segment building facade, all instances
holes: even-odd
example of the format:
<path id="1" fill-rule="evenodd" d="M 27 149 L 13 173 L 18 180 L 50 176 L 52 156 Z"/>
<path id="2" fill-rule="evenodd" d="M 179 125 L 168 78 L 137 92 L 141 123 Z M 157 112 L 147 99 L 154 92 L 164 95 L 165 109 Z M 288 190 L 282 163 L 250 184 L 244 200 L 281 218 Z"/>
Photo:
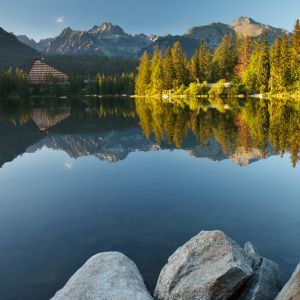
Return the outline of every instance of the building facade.
<path id="1" fill-rule="evenodd" d="M 28 80 L 30 84 L 35 85 L 40 85 L 46 83 L 47 79 L 50 76 L 60 79 L 58 80 L 63 83 L 67 83 L 69 79 L 68 75 L 67 75 L 51 66 L 45 63 L 43 59 L 36 59 L 33 63 L 28 73 Z"/>

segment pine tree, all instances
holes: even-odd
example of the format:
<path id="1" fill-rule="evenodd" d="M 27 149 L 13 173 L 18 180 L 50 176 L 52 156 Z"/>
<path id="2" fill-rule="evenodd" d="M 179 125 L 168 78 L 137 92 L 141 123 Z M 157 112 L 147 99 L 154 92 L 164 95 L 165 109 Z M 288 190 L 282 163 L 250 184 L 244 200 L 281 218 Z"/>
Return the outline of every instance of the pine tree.
<path id="1" fill-rule="evenodd" d="M 252 41 L 250 37 L 243 37 L 243 36 L 239 39 L 241 40 L 241 44 L 240 48 L 238 52 L 238 63 L 236 67 L 235 68 L 235 73 L 238 78 L 242 78 L 244 72 L 245 72 L 249 65 L 252 52 Z"/>
<path id="2" fill-rule="evenodd" d="M 291 71 L 292 79 L 295 81 L 300 81 L 300 23 L 298 19 L 295 24 L 292 38 L 291 53 Z"/>
<path id="3" fill-rule="evenodd" d="M 151 61 L 151 71 L 152 73 L 155 68 L 157 64 L 161 58 L 162 54 L 161 55 L 161 51 L 159 47 L 160 46 L 156 46 L 154 50 L 154 51 Z"/>
<path id="4" fill-rule="evenodd" d="M 190 71 L 193 81 L 200 81 L 200 71 L 199 54 L 199 50 L 197 49 L 192 58 L 190 64 Z"/>
<path id="5" fill-rule="evenodd" d="M 282 78 L 284 89 L 286 92 L 291 83 L 291 52 L 290 41 L 288 36 L 286 32 L 283 33 L 281 48 L 281 57 L 280 62 L 282 74 Z"/>
<path id="6" fill-rule="evenodd" d="M 259 63 L 260 57 L 260 52 L 261 46 L 260 42 L 256 42 L 253 47 L 253 52 L 250 58 L 249 64 L 245 71 L 244 71 L 241 79 L 246 88 L 248 93 L 252 93 L 256 91 L 257 89 L 258 83 L 257 85 L 258 80 L 257 67 Z"/>
<path id="7" fill-rule="evenodd" d="M 187 60 L 182 50 L 181 44 L 178 40 L 173 46 L 171 50 L 173 60 L 173 64 L 175 72 L 176 77 L 175 80 L 175 84 L 176 86 L 187 85 L 189 80 L 189 77 L 187 65 Z"/>
<path id="8" fill-rule="evenodd" d="M 168 90 L 173 88 L 173 85 L 174 81 L 176 78 L 175 68 L 174 68 L 172 52 L 170 48 L 168 48 L 165 55 L 163 67 L 164 77 L 164 88 Z"/>
<path id="9" fill-rule="evenodd" d="M 161 94 L 164 88 L 164 78 L 163 61 L 160 49 L 156 47 L 151 64 L 151 94 L 156 95 Z"/>
<path id="10" fill-rule="evenodd" d="M 226 35 L 217 49 L 216 49 L 213 60 L 216 70 L 217 78 L 213 78 L 216 80 L 221 79 L 231 80 L 234 76 L 234 71 L 237 60 L 237 56 L 235 44 L 234 40 L 232 36 L 233 35 Z"/>
<path id="11" fill-rule="evenodd" d="M 209 74 L 209 70 L 212 58 L 212 54 L 210 50 L 206 47 L 204 42 L 202 41 L 201 41 L 199 49 L 199 68 L 200 74 L 199 72 L 200 81 L 204 81 L 208 80 Z"/>
<path id="12" fill-rule="evenodd" d="M 259 89 L 261 93 L 264 93 L 268 91 L 268 87 L 270 76 L 270 65 L 269 52 L 268 37 L 266 33 L 263 41 L 260 47 L 259 54 L 259 56 L 257 68 L 257 88 Z"/>
<path id="13" fill-rule="evenodd" d="M 271 65 L 270 72 L 270 76 L 269 87 L 272 93 L 281 92 L 282 90 L 283 84 L 281 66 L 281 62 L 280 64 L 281 58 L 281 47 L 282 41 L 280 37 L 278 36 L 275 41 L 275 42 L 272 47 L 270 53 L 270 67 Z"/>
<path id="14" fill-rule="evenodd" d="M 228 66 L 229 70 L 228 71 L 228 79 L 233 79 L 234 77 L 234 73 L 235 67 L 237 63 L 237 45 L 233 36 L 230 33 L 228 40 L 228 50 L 227 48 L 228 54 L 228 59 L 229 57 Z"/>
<path id="15" fill-rule="evenodd" d="M 135 93 L 138 95 L 143 95 L 147 94 L 149 87 L 151 75 L 151 62 L 149 59 L 148 53 L 146 52 L 145 51 L 141 59 L 140 64 L 138 68 L 138 74 L 136 80 L 136 84 Z"/>

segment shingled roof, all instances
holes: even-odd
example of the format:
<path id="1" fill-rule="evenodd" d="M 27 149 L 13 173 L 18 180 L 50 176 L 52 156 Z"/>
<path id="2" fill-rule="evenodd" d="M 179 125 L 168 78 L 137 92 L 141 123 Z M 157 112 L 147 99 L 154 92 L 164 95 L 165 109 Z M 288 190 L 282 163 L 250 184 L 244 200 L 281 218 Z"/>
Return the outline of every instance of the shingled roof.
<path id="1" fill-rule="evenodd" d="M 55 77 L 56 77 L 65 82 L 67 82 L 69 78 L 68 77 L 67 75 L 47 64 L 41 59 L 36 59 L 33 63 L 28 73 L 28 80 L 31 84 L 36 85 L 43 84 L 45 81 L 47 76 L 50 74 Z"/>

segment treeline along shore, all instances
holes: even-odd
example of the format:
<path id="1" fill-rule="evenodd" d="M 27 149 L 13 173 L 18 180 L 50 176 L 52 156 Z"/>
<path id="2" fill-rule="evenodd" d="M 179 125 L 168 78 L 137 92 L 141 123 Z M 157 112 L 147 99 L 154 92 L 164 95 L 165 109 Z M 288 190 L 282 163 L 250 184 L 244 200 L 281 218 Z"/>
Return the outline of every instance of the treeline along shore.
<path id="1" fill-rule="evenodd" d="M 225 35 L 219 46 L 215 50 L 209 49 L 203 40 L 193 56 L 189 58 L 178 41 L 172 46 L 163 51 L 157 46 L 151 56 L 146 51 L 142 56 L 139 64 L 131 60 L 119 58 L 74 57 L 68 56 L 55 56 L 47 58 L 48 63 L 68 74 L 69 78 L 68 82 L 62 82 L 48 75 L 43 85 L 33 87 L 28 80 L 26 70 L 10 68 L 0 74 L 0 96 L 16 95 L 25 96 L 48 94 L 57 96 L 78 94 L 105 95 L 123 94 L 140 96 L 163 97 L 181 96 L 192 97 L 203 95 L 208 95 L 212 97 L 246 95 L 284 95 L 300 97 L 300 23 L 297 19 L 292 34 L 284 33 L 277 37 L 273 44 L 269 46 L 267 32 L 261 40 L 239 35 Z"/>
<path id="2" fill-rule="evenodd" d="M 300 29 L 299 20 L 297 20 L 292 34 L 283 33 L 283 35 L 277 37 L 274 44 L 269 46 L 267 33 L 262 40 L 254 40 L 249 37 L 226 35 L 216 50 L 212 51 L 202 41 L 190 61 L 183 51 L 180 42 L 177 42 L 163 54 L 160 48 L 156 48 L 152 57 L 145 51 L 139 64 L 135 90 L 137 95 L 158 96 L 165 94 L 174 96 L 179 95 L 195 96 L 208 93 L 212 96 L 245 94 L 250 95 L 259 93 L 284 94 L 291 93 L 300 94 Z M 218 84 L 212 86 L 211 82 Z"/>

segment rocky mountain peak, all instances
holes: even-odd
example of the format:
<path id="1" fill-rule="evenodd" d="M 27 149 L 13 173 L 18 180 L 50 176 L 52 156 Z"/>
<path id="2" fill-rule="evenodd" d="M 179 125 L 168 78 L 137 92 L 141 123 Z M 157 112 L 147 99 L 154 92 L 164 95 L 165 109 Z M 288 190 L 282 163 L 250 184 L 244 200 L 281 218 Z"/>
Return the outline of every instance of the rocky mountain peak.
<path id="1" fill-rule="evenodd" d="M 69 27 L 67 27 L 62 31 L 61 35 L 69 35 L 73 33 L 74 31 Z"/>
<path id="2" fill-rule="evenodd" d="M 125 35 L 125 33 L 121 27 L 117 25 L 113 25 L 113 24 L 109 22 L 105 22 L 97 26 L 95 26 L 88 32 L 93 33 L 107 33 L 115 35 Z"/>
<path id="3" fill-rule="evenodd" d="M 253 18 L 243 16 L 241 17 L 240 17 L 231 22 L 230 26 L 234 27 L 236 26 L 240 26 L 252 24 L 255 25 L 259 25 L 259 23 L 252 19 Z"/>
<path id="4" fill-rule="evenodd" d="M 17 39 L 24 44 L 28 45 L 29 46 L 34 49 L 35 49 L 36 46 L 37 48 L 37 43 L 34 39 L 30 38 L 32 39 L 29 38 L 25 35 L 21 35 L 17 36 Z"/>
<path id="5" fill-rule="evenodd" d="M 241 34 L 244 36 L 249 36 L 255 38 L 261 37 L 266 31 L 268 34 L 270 43 L 273 43 L 277 35 L 282 35 L 282 34 L 284 30 L 277 28 L 272 27 L 272 26 L 257 22 L 251 18 L 249 17 L 240 17 L 232 22 L 229 26 L 233 29 L 236 33 Z"/>

